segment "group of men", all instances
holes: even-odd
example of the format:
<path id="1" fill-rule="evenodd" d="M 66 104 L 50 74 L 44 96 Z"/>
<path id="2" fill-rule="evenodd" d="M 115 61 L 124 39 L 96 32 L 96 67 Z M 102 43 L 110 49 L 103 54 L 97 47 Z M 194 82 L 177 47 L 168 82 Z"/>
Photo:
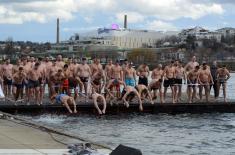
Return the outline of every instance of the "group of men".
<path id="1" fill-rule="evenodd" d="M 170 63 L 164 67 L 160 63 L 151 73 L 147 64 L 140 65 L 137 69 L 133 68 L 133 64 L 127 61 L 122 64 L 117 60 L 114 64 L 111 59 L 110 59 L 106 65 L 102 66 L 99 59 L 95 58 L 91 64 L 88 63 L 86 58 L 82 58 L 79 63 L 77 59 L 69 58 L 65 62 L 60 54 L 55 60 L 52 60 L 48 57 L 43 58 L 25 57 L 18 59 L 15 65 L 11 64 L 10 59 L 5 59 L 4 63 L 0 66 L 1 76 L 1 83 L 4 89 L 4 93 L 7 98 L 9 98 L 13 95 L 15 101 L 19 101 L 19 98 L 27 101 L 27 103 L 33 102 L 42 105 L 45 91 L 48 85 L 48 93 L 51 98 L 56 98 L 55 94 L 59 95 L 64 94 L 70 97 L 68 104 L 70 103 L 74 104 L 78 97 L 82 96 L 86 98 L 86 102 L 89 96 L 94 100 L 95 106 L 100 114 L 105 113 L 106 101 L 111 103 L 117 100 L 123 100 L 124 104 L 128 107 L 131 100 L 136 96 L 140 104 L 140 110 L 143 110 L 142 102 L 145 98 L 152 103 L 159 96 L 161 104 L 165 102 L 167 91 L 170 86 L 172 102 L 173 103 L 181 102 L 182 85 L 187 83 L 187 90 L 188 102 L 191 103 L 198 97 L 197 92 L 197 88 L 199 88 L 199 99 L 202 99 L 203 95 L 203 88 L 205 91 L 206 101 L 209 102 L 209 96 L 211 87 L 215 88 L 214 89 L 216 99 L 219 93 L 220 87 L 222 84 L 224 95 L 224 100 L 226 103 L 226 83 L 230 76 L 229 72 L 225 66 L 218 68 L 215 61 L 212 67 L 205 63 L 200 66 L 194 55 L 191 61 L 187 64 L 184 67 L 181 62 L 177 60 Z M 98 106 L 98 102 L 102 102 L 105 108 L 101 111 Z"/>

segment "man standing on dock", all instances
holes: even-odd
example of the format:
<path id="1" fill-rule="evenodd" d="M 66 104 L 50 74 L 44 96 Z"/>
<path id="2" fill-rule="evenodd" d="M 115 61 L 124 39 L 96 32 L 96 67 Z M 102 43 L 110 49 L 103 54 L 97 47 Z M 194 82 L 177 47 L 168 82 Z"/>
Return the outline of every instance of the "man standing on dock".
<path id="1" fill-rule="evenodd" d="M 174 89 L 175 85 L 174 87 L 175 81 L 175 70 L 174 61 L 171 61 L 170 65 L 166 66 L 164 70 L 164 85 L 163 83 L 164 89 L 164 99 L 165 101 L 167 90 L 167 88 L 170 86 L 172 94 L 172 103 L 175 103 L 175 87 Z"/>
<path id="2" fill-rule="evenodd" d="M 210 91 L 213 86 L 214 92 L 214 96 L 216 100 L 219 96 L 218 91 L 219 91 L 218 88 L 217 73 L 218 67 L 217 66 L 217 62 L 215 61 L 213 61 L 213 63 L 211 67 L 210 66 L 211 73 L 213 80 L 213 85 L 210 85 Z"/>
<path id="3" fill-rule="evenodd" d="M 187 87 L 188 91 L 188 102 L 191 103 L 194 101 L 192 100 L 196 98 L 196 87 L 198 83 L 198 76 L 200 67 L 198 66 L 196 66 L 194 70 L 190 71 L 187 75 L 187 79 L 188 89 Z"/>
<path id="4" fill-rule="evenodd" d="M 12 80 L 13 65 L 10 63 L 10 59 L 9 58 L 5 60 L 5 62 L 2 67 L 3 82 L 4 86 L 4 93 L 6 97 L 10 97 L 11 96 Z"/>
<path id="5" fill-rule="evenodd" d="M 146 86 L 148 86 L 148 77 L 150 74 L 149 68 L 145 62 L 144 64 L 140 65 L 138 69 L 137 70 L 137 74 L 139 77 L 139 79 L 138 84 L 142 84 Z"/>
<path id="6" fill-rule="evenodd" d="M 82 95 L 83 87 L 84 86 L 85 93 L 86 99 L 87 102 L 88 92 L 88 85 L 89 79 L 91 76 L 91 71 L 90 67 L 87 63 L 87 59 L 86 58 L 82 58 L 82 64 L 79 65 L 76 72 L 76 77 L 77 81 L 81 81 L 82 82 L 79 87 L 80 87 L 80 92 Z"/>
<path id="7" fill-rule="evenodd" d="M 218 89 L 218 95 L 220 90 L 221 84 L 223 88 L 224 102 L 227 102 L 227 98 L 226 100 L 227 95 L 226 93 L 227 81 L 230 77 L 230 74 L 228 70 L 225 65 L 223 67 L 218 69 L 217 72 Z"/>
<path id="8" fill-rule="evenodd" d="M 152 72 L 151 79 L 152 77 L 152 81 L 150 83 L 148 87 L 151 90 L 149 91 L 153 90 L 153 100 L 156 99 L 157 99 L 157 92 L 159 89 L 160 102 L 163 103 L 163 99 L 162 84 L 163 80 L 164 72 L 162 69 L 162 65 L 160 63 Z"/>
<path id="9" fill-rule="evenodd" d="M 210 70 L 205 62 L 204 64 L 203 62 L 203 66 L 202 68 L 199 72 L 198 78 L 199 88 L 199 96 L 201 101 L 202 99 L 202 93 L 204 87 L 206 99 L 206 102 L 209 102 L 209 92 L 210 84 L 213 84 L 213 80 Z"/>
<path id="10" fill-rule="evenodd" d="M 123 68 L 123 74 L 125 82 L 125 84 L 128 86 L 132 86 L 133 88 L 136 84 L 136 72 L 134 68 L 133 68 L 131 63 L 127 63 L 125 68 Z"/>

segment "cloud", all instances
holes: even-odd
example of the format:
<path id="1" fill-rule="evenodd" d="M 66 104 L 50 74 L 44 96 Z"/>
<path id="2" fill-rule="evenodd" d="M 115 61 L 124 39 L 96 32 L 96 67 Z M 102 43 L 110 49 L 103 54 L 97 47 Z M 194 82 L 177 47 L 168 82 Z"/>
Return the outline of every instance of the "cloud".
<path id="1" fill-rule="evenodd" d="M 182 18 L 188 18 L 196 20 L 207 15 L 214 14 L 219 15 L 223 14 L 224 10 L 222 4 L 222 0 L 218 0 L 214 1 L 210 0 L 201 0 L 197 1 L 193 0 L 127 0 L 129 1 L 123 0 L 0 0 L 0 23 L 15 24 L 21 24 L 25 22 L 30 22 L 32 21 L 41 23 L 45 23 L 58 17 L 63 20 L 68 21 L 73 20 L 78 13 L 87 22 L 91 24 L 93 20 L 89 17 L 102 13 L 106 16 L 113 16 L 118 21 L 123 21 L 123 14 L 126 13 L 128 14 L 128 23 L 136 23 L 143 22 L 147 18 L 159 19 L 165 21 L 176 20 Z M 227 0 L 227 3 L 233 1 Z"/>
<path id="2" fill-rule="evenodd" d="M 155 20 L 150 22 L 149 23 L 148 21 L 146 25 L 147 29 L 158 31 L 176 31 L 177 29 L 173 24 L 159 20 Z"/>

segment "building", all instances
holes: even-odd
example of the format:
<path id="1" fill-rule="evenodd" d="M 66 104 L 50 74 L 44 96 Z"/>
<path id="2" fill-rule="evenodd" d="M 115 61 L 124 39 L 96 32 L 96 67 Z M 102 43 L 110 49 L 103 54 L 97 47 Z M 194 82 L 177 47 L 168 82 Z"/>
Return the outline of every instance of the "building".
<path id="1" fill-rule="evenodd" d="M 216 39 L 217 42 L 221 42 L 221 40 L 222 34 L 220 32 L 216 31 L 210 31 L 205 29 L 201 27 L 193 27 L 195 28 L 186 29 L 182 30 L 179 34 L 179 38 L 180 36 L 181 40 L 185 41 L 189 35 L 190 36 L 196 37 L 195 38 L 196 40 L 211 39 Z"/>
<path id="2" fill-rule="evenodd" d="M 226 28 L 222 28 L 215 31 L 223 35 L 224 36 L 228 36 L 235 35 L 235 28 L 228 27 L 224 27 Z"/>
<path id="3" fill-rule="evenodd" d="M 89 33 L 79 34 L 81 35 L 76 34 L 69 39 L 74 42 L 78 41 L 91 40 L 95 41 L 102 45 L 111 46 L 116 46 L 120 49 L 129 49 L 147 47 L 155 47 L 155 44 L 158 40 L 170 35 L 172 35 L 172 32 L 170 33 L 158 31 L 142 30 L 126 29 L 114 28 L 116 29 L 108 28 L 100 28 L 97 30 Z"/>

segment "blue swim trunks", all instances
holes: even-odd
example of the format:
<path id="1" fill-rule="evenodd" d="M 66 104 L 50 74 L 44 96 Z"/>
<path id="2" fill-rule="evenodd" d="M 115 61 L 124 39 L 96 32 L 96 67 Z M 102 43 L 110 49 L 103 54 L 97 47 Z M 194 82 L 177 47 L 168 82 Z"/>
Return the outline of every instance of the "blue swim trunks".
<path id="1" fill-rule="evenodd" d="M 127 86 L 131 86 L 134 87 L 135 85 L 135 80 L 131 78 L 127 78 L 125 79 L 125 83 Z"/>
<path id="2" fill-rule="evenodd" d="M 57 103 L 62 103 L 62 99 L 61 101 L 62 97 L 66 96 L 66 94 L 59 94 L 61 95 L 57 95 L 55 98 Z"/>

